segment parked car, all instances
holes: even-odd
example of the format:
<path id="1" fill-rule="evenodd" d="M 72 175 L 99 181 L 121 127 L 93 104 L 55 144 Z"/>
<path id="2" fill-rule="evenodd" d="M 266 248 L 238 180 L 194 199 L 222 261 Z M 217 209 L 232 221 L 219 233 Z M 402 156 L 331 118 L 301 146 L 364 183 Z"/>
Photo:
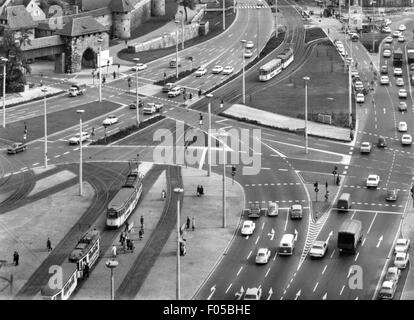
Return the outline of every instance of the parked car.
<path id="1" fill-rule="evenodd" d="M 103 120 L 103 124 L 104 126 L 108 126 L 116 123 L 119 122 L 118 116 L 117 118 L 115 115 L 110 115 L 105 119 Z"/>
<path id="2" fill-rule="evenodd" d="M 380 299 L 393 299 L 395 293 L 396 287 L 396 283 L 393 281 L 384 281 L 382 285 L 378 295 Z"/>
<path id="3" fill-rule="evenodd" d="M 399 280 L 401 274 L 401 270 L 400 270 L 396 267 L 389 267 L 385 276 L 385 281 L 393 281 L 397 284 Z"/>
<path id="4" fill-rule="evenodd" d="M 395 253 L 401 252 L 405 253 L 408 252 L 408 251 L 410 247 L 410 239 L 401 238 L 397 240 L 394 250 Z"/>
<path id="5" fill-rule="evenodd" d="M 405 269 L 408 264 L 409 260 L 409 253 L 399 252 L 398 252 L 395 257 L 394 261 L 394 265 L 400 269 Z"/>
<path id="6" fill-rule="evenodd" d="M 398 30 L 401 31 L 405 31 L 406 30 L 406 26 L 403 24 L 399 26 Z"/>
<path id="7" fill-rule="evenodd" d="M 386 201 L 396 201 L 398 196 L 398 189 L 387 189 L 386 196 Z"/>
<path id="8" fill-rule="evenodd" d="M 387 49 L 386 48 L 383 52 L 383 57 L 387 58 L 391 57 L 392 53 L 391 50 Z"/>
<path id="9" fill-rule="evenodd" d="M 381 148 L 385 148 L 387 145 L 387 143 L 384 137 L 380 137 L 378 138 L 377 147 Z"/>
<path id="10" fill-rule="evenodd" d="M 25 143 L 17 142 L 15 143 L 14 143 L 10 146 L 7 149 L 7 153 L 10 154 L 15 154 L 19 152 L 25 151 L 27 149 L 27 145 Z"/>
<path id="11" fill-rule="evenodd" d="M 401 31 L 397 30 L 393 32 L 392 35 L 393 38 L 397 38 L 401 35 L 402 35 Z"/>
<path id="12" fill-rule="evenodd" d="M 407 90 L 405 89 L 399 89 L 399 90 L 398 94 L 399 98 L 407 98 Z"/>
<path id="13" fill-rule="evenodd" d="M 400 68 L 394 68 L 394 76 L 402 76 L 402 69 Z"/>
<path id="14" fill-rule="evenodd" d="M 404 35 L 400 35 L 398 38 L 398 42 L 405 42 L 405 36 Z"/>
<path id="15" fill-rule="evenodd" d="M 244 53 L 244 58 L 251 58 L 253 54 L 253 51 L 248 49 L 246 49 Z"/>
<path id="16" fill-rule="evenodd" d="M 380 73 L 383 74 L 388 74 L 388 66 L 386 65 L 382 65 L 380 69 Z"/>
<path id="17" fill-rule="evenodd" d="M 247 41 L 245 46 L 247 50 L 248 49 L 252 49 L 254 46 L 254 45 L 253 41 Z"/>
<path id="18" fill-rule="evenodd" d="M 392 43 L 393 42 L 393 38 L 390 36 L 388 36 L 385 38 L 385 42 L 388 43 Z"/>
<path id="19" fill-rule="evenodd" d="M 314 241 L 311 248 L 309 252 L 310 257 L 313 258 L 323 258 L 325 255 L 327 251 L 328 247 L 328 243 L 325 241 Z"/>
<path id="20" fill-rule="evenodd" d="M 401 111 L 407 111 L 407 105 L 405 101 L 400 101 L 399 104 L 398 108 L 400 112 Z"/>
<path id="21" fill-rule="evenodd" d="M 356 98 L 356 102 L 359 103 L 364 103 L 365 100 L 364 95 L 363 93 L 357 93 Z"/>
<path id="22" fill-rule="evenodd" d="M 386 26 L 387 27 L 383 27 L 381 30 L 381 32 L 386 33 L 391 33 L 392 31 L 390 27 Z"/>
<path id="23" fill-rule="evenodd" d="M 206 74 L 207 73 L 207 69 L 203 67 L 201 67 L 197 69 L 194 74 L 196 75 L 194 76 L 200 77 Z"/>

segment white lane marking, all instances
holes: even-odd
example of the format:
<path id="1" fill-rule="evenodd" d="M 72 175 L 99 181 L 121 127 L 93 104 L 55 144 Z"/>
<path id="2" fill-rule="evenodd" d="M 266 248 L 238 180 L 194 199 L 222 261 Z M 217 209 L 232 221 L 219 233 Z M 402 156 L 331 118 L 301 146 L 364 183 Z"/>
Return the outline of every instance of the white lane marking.
<path id="1" fill-rule="evenodd" d="M 367 231 L 367 233 L 368 235 L 376 218 L 378 213 L 376 212 L 372 221 Z"/>
<path id="2" fill-rule="evenodd" d="M 266 273 L 265 275 L 265 279 L 267 277 L 269 273 L 271 268 L 269 266 L 269 268 Z"/>
<path id="3" fill-rule="evenodd" d="M 358 251 L 354 261 L 358 261 L 357 260 L 359 256 L 359 252 Z"/>
<path id="4" fill-rule="evenodd" d="M 333 256 L 335 252 L 335 249 L 334 249 L 330 257 L 332 259 Z"/>
<path id="5" fill-rule="evenodd" d="M 260 238 L 260 237 L 259 235 L 255 242 L 256 246 L 258 242 Z"/>
<path id="6" fill-rule="evenodd" d="M 36 163 L 32 164 L 32 166 L 36 166 L 40 164 L 39 163 Z"/>
<path id="7" fill-rule="evenodd" d="M 286 216 L 286 220 L 284 228 L 284 231 L 286 231 L 288 223 L 289 213 L 287 212 Z"/>
<path id="8" fill-rule="evenodd" d="M 343 285 L 339 295 L 342 295 L 343 291 L 345 287 L 345 285 Z"/>
<path id="9" fill-rule="evenodd" d="M 232 282 L 228 287 L 226 291 L 225 290 L 226 295 L 230 289 L 232 285 Z"/>
<path id="10" fill-rule="evenodd" d="M 326 264 L 322 272 L 322 276 L 324 274 L 327 268 L 327 266 Z"/>
<path id="11" fill-rule="evenodd" d="M 237 276 L 239 276 L 239 275 L 243 268 L 243 267 L 242 265 L 237 273 Z"/>
<path id="12" fill-rule="evenodd" d="M 317 287 L 318 287 L 319 282 L 318 281 L 313 289 L 313 292 L 315 292 Z"/>
<path id="13" fill-rule="evenodd" d="M 247 259 L 249 259 L 252 253 L 252 251 L 250 251 L 248 257 L 247 255 Z"/>

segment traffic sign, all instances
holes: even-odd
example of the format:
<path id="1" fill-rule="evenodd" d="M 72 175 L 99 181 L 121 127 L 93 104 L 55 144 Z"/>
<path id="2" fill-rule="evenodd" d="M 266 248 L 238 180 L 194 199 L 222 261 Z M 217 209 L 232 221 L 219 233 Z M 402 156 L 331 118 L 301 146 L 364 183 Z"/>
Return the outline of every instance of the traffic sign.
<path id="1" fill-rule="evenodd" d="M 319 189 L 317 188 L 315 188 L 315 192 L 319 192 Z"/>

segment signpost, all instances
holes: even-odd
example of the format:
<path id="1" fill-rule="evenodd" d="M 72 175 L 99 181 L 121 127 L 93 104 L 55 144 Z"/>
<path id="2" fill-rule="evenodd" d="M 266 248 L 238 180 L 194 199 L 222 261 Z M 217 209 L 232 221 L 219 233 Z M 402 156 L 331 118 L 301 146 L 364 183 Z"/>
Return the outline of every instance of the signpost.
<path id="1" fill-rule="evenodd" d="M 318 186 L 318 182 L 315 182 L 314 185 L 314 190 L 316 194 L 316 202 L 318 202 L 318 194 L 319 190 Z"/>

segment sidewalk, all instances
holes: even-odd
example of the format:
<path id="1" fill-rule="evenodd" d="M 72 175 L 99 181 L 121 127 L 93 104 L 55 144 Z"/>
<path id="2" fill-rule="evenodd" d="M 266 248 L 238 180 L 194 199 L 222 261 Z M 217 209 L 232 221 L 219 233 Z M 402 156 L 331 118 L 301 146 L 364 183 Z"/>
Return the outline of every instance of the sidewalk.
<path id="1" fill-rule="evenodd" d="M 414 240 L 414 211 L 410 204 L 410 206 L 403 221 L 402 230 L 402 237 L 410 239 L 411 243 L 411 256 L 413 256 L 413 251 L 412 251 Z M 410 262 L 409 267 L 410 268 L 408 272 L 407 279 L 402 293 L 401 300 L 414 300 L 414 271 L 412 266 L 412 262 Z M 412 201 L 409 202 L 412 203 Z"/>

